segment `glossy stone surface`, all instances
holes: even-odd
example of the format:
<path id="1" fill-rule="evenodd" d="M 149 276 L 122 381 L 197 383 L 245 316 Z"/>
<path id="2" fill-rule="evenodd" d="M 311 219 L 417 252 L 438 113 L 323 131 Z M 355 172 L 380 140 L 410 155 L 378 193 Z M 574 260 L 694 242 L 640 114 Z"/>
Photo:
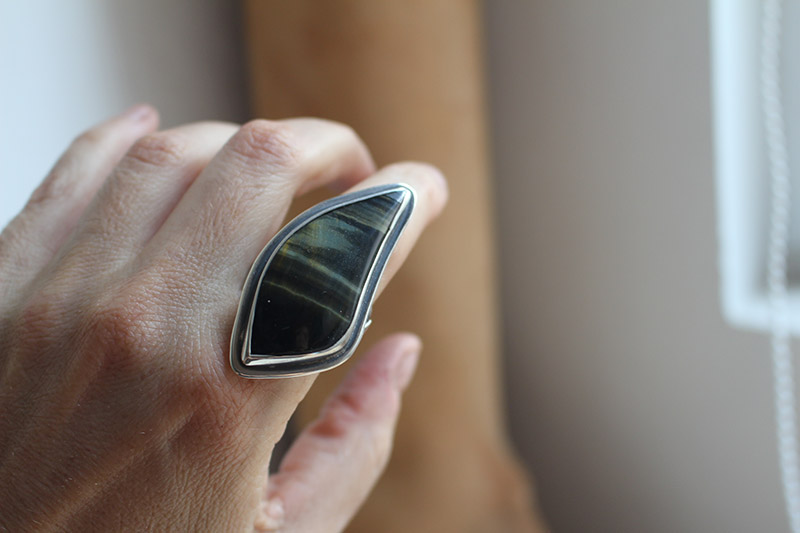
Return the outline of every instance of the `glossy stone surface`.
<path id="1" fill-rule="evenodd" d="M 404 192 L 395 191 L 352 203 L 319 216 L 298 229 L 281 247 L 268 265 L 257 294 L 251 334 L 251 353 L 259 355 L 296 355 L 324 350 L 331 347 L 345 334 L 355 315 L 358 300 L 365 284 L 373 261 L 401 204 Z"/>

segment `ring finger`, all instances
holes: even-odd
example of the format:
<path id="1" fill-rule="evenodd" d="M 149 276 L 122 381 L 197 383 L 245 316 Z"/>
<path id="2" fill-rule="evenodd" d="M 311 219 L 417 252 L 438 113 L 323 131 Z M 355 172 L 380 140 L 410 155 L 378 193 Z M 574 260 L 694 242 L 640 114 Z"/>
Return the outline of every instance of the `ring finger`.
<path id="1" fill-rule="evenodd" d="M 145 105 L 135 107 L 120 115 L 91 128 L 75 139 L 31 197 L 24 209 L 4 230 L 0 239 L 0 280 L 7 280 L 1 293 L 8 295 L 8 291 L 18 290 L 39 273 L 46 263 L 51 259 L 74 228 L 78 220 L 109 174 L 137 138 L 153 131 L 158 126 L 158 116 L 154 109 Z"/>

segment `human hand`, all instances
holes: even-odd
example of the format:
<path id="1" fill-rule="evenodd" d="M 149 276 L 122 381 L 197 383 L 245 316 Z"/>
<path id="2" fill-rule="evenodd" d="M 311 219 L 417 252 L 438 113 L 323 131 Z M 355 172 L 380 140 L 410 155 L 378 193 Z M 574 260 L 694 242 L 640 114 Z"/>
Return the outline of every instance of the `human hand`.
<path id="1" fill-rule="evenodd" d="M 228 364 L 227 350 L 241 285 L 254 258 L 281 225 L 293 197 L 328 183 L 342 189 L 405 181 L 419 192 L 417 206 L 385 272 L 382 286 L 395 272 L 426 225 L 444 206 L 447 190 L 439 173 L 430 166 L 406 162 L 376 171 L 366 147 L 348 127 L 322 120 L 253 121 L 241 127 L 220 123 L 196 123 L 157 133 L 157 112 L 146 106 L 140 106 L 79 136 L 20 213 L 0 235 L 0 531 L 54 530 L 251 531 L 341 531 L 365 498 L 388 459 L 401 394 L 412 375 L 420 345 L 414 335 L 400 334 L 387 338 L 362 357 L 312 425 L 301 434 L 268 484 L 267 470 L 272 450 L 293 411 L 314 380 L 313 376 L 275 380 L 246 380 L 235 375 Z"/>

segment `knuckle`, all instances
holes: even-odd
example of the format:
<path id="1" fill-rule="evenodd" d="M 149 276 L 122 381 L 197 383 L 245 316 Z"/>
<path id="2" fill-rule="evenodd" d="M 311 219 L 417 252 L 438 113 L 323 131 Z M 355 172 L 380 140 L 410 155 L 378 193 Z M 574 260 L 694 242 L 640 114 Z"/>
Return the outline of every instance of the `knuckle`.
<path id="1" fill-rule="evenodd" d="M 367 402 L 355 395 L 341 394 L 327 410 L 325 416 L 316 423 L 312 430 L 316 435 L 326 439 L 346 439 L 357 438 L 360 447 L 362 460 L 373 469 L 381 469 L 387 462 L 391 452 L 394 421 L 396 415 L 395 409 L 390 409 L 395 415 L 391 415 L 385 408 L 375 409 L 371 402 Z"/>
<path id="2" fill-rule="evenodd" d="M 217 450 L 226 449 L 225 456 L 238 455 L 245 456 L 252 451 L 252 437 L 262 431 L 259 414 L 264 404 L 254 401 L 254 396 L 235 387 L 230 387 L 227 379 L 209 366 L 221 361 L 221 357 L 217 357 L 214 362 L 206 360 L 200 364 L 199 359 L 205 359 L 211 355 L 221 355 L 216 353 L 205 353 L 202 357 L 192 360 L 192 364 L 183 365 L 179 368 L 172 368 L 164 374 L 168 377 L 162 381 L 178 410 L 192 412 L 184 427 L 182 438 L 193 445 L 204 445 Z"/>
<path id="3" fill-rule="evenodd" d="M 70 149 L 81 149 L 86 146 L 91 146 L 101 144 L 106 139 L 107 135 L 106 130 L 100 127 L 95 127 L 84 131 L 75 138 L 71 144 Z"/>
<path id="4" fill-rule="evenodd" d="M 314 433 L 327 437 L 342 437 L 358 422 L 364 409 L 363 404 L 354 397 L 346 393 L 343 393 L 336 396 L 337 397 L 326 406 L 325 414 L 314 427 Z"/>
<path id="5" fill-rule="evenodd" d="M 161 346 L 163 338 L 161 318 L 158 314 L 157 307 L 150 302 L 148 298 L 132 292 L 118 296 L 106 303 L 98 305 L 91 314 L 88 325 L 88 337 L 96 353 L 116 364 L 127 364 L 140 361 L 153 355 Z"/>
<path id="6" fill-rule="evenodd" d="M 363 390 L 355 389 L 341 390 L 325 407 L 324 414 L 315 430 L 318 433 L 331 437 L 342 436 L 357 427 L 366 427 L 370 429 L 370 433 L 379 433 L 379 429 L 387 426 L 391 426 L 399 411 L 399 400 L 396 393 L 389 387 L 380 387 L 369 393 Z M 375 380 L 384 380 L 381 376 Z"/>
<path id="7" fill-rule="evenodd" d="M 157 132 L 145 136 L 136 141 L 127 154 L 125 159 L 147 166 L 154 166 L 158 167 L 179 165 L 184 159 L 187 148 L 187 144 L 185 139 L 175 132 Z"/>
<path id="8" fill-rule="evenodd" d="M 231 141 L 231 148 L 241 159 L 267 161 L 278 170 L 291 171 L 297 168 L 301 162 L 300 150 L 292 128 L 287 124 L 281 122 L 258 119 L 245 123 Z"/>
<path id="9" fill-rule="evenodd" d="M 32 207 L 39 205 L 58 198 L 62 198 L 65 194 L 64 180 L 60 179 L 60 172 L 54 170 L 34 191 L 28 201 L 27 206 Z"/>
<path id="10" fill-rule="evenodd" d="M 59 160 L 39 186 L 34 190 L 27 203 L 27 207 L 32 207 L 62 200 L 66 197 L 72 196 L 76 188 L 77 184 L 75 179 L 70 179 L 72 175 L 77 173 L 78 166 L 72 153 L 67 152 Z"/>
<path id="11" fill-rule="evenodd" d="M 176 387 L 180 392 L 185 401 L 190 403 L 193 414 L 191 423 L 196 434 L 209 436 L 218 441 L 222 438 L 230 438 L 232 442 L 238 440 L 242 433 L 247 431 L 248 425 L 248 417 L 240 408 L 239 404 L 225 388 L 223 383 L 216 382 L 208 376 L 201 375 L 197 372 L 189 371 L 187 375 L 181 375 L 182 384 Z"/>

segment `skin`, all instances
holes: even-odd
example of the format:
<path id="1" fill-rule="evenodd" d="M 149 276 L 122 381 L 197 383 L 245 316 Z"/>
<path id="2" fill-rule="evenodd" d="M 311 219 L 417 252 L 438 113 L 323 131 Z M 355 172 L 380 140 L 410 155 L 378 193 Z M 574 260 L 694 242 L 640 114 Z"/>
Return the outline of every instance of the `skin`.
<path id="1" fill-rule="evenodd" d="M 236 376 L 227 364 L 227 348 L 241 286 L 253 259 L 281 225 L 294 197 L 325 185 L 344 190 L 405 181 L 419 192 L 417 207 L 383 278 L 382 287 L 398 269 L 424 228 L 443 208 L 448 193 L 441 174 L 428 164 L 399 163 L 376 170 L 366 146 L 347 125 L 316 119 L 258 120 L 247 124 L 199 123 L 159 132 L 157 111 L 141 105 L 80 135 L 0 237 L 0 531 L 57 530 L 84 531 L 335 531 L 343 529 L 368 494 L 388 460 L 402 394 L 411 379 L 422 345 L 412 334 L 392 334 L 374 345 L 351 370 L 285 456 L 279 472 L 268 479 L 269 458 L 289 419 L 315 379 L 247 380 Z"/>

